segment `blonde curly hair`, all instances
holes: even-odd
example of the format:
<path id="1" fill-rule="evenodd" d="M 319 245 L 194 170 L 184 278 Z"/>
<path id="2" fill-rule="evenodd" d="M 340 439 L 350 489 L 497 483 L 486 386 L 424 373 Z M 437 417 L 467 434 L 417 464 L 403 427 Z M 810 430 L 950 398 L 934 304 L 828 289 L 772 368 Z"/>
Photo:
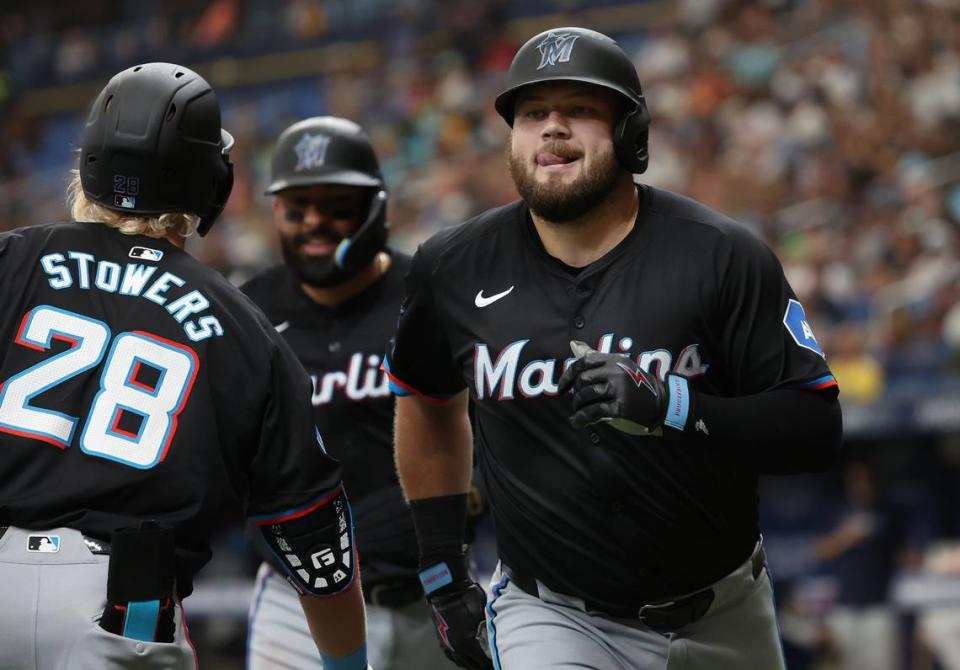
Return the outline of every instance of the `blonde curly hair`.
<path id="1" fill-rule="evenodd" d="M 97 222 L 118 230 L 125 235 L 142 235 L 155 238 L 164 238 L 173 233 L 185 238 L 190 236 L 195 232 L 199 219 L 196 215 L 185 213 L 168 213 L 151 216 L 138 216 L 112 210 L 91 201 L 86 197 L 81 184 L 79 170 L 73 169 L 71 173 L 71 179 L 67 189 L 67 204 L 73 220 L 80 222 Z"/>

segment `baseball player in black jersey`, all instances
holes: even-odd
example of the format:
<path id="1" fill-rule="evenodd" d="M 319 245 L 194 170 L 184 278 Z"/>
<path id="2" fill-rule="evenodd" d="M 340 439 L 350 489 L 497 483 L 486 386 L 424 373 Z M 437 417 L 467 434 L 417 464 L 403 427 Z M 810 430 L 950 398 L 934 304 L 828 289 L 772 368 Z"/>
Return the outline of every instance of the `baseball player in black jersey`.
<path id="1" fill-rule="evenodd" d="M 411 502 L 421 550 L 421 577 L 447 651 L 462 667 L 519 670 L 550 668 L 732 670 L 783 668 L 770 585 L 758 528 L 757 476 L 824 470 L 840 449 L 841 422 L 835 382 L 803 311 L 771 250 L 736 223 L 686 197 L 633 182 L 646 167 L 648 115 L 634 66 L 613 39 L 587 29 L 559 28 L 535 36 L 518 51 L 495 107 L 512 128 L 508 166 L 523 200 L 479 216 L 424 243 L 414 257 L 395 339 L 386 363 L 397 399 L 396 449 L 401 481 Z M 489 603 L 467 572 L 461 551 L 464 508 L 473 445 L 496 527 L 500 563 Z M 465 410 L 468 391 L 475 404 L 473 444 Z"/>
<path id="2" fill-rule="evenodd" d="M 280 135 L 272 157 L 270 193 L 274 195 L 273 214 L 285 262 L 258 275 L 241 288 L 264 312 L 306 368 L 312 380 L 315 421 L 328 442 L 330 453 L 341 462 L 352 502 L 367 609 L 369 659 L 379 669 L 438 668 L 450 667 L 435 641 L 432 620 L 417 579 L 418 549 L 410 512 L 400 489 L 393 461 L 394 401 L 385 375 L 380 370 L 383 351 L 394 328 L 404 289 L 402 277 L 408 272 L 410 257 L 385 249 L 387 237 L 385 187 L 374 150 L 360 126 L 346 119 L 317 116 L 292 125 Z M 257 670 L 280 667 L 303 670 L 320 668 L 320 657 L 308 643 L 310 634 L 292 588 L 283 580 L 268 552 L 259 573 L 250 611 L 248 669 Z"/>
<path id="3" fill-rule="evenodd" d="M 221 127 L 217 95 L 197 73 L 172 64 L 150 63 L 116 74 L 95 100 L 83 130 L 78 171 L 70 187 L 74 222 L 21 228 L 0 235 L 0 513 L 0 667 L 6 669 L 195 668 L 196 662 L 179 601 L 191 593 L 193 575 L 210 559 L 209 536 L 224 505 L 239 500 L 299 592 L 327 670 L 367 669 L 363 612 L 350 509 L 342 487 L 339 464 L 327 454 L 313 420 L 308 376 L 282 337 L 243 294 L 182 250 L 184 238 L 194 227 L 204 235 L 222 210 L 233 184 L 228 154 L 234 140 Z"/>

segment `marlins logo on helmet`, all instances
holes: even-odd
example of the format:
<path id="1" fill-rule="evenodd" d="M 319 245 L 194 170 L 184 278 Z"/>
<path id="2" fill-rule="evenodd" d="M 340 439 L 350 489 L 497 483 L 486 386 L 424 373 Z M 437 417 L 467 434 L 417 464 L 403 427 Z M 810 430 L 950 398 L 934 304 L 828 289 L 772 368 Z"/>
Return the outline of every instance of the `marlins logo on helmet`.
<path id="1" fill-rule="evenodd" d="M 294 149 L 297 155 L 298 161 L 293 171 L 306 170 L 319 167 L 324 164 L 325 158 L 330 141 L 330 136 L 304 134 L 300 141 L 295 145 Z"/>
<path id="2" fill-rule="evenodd" d="M 541 60 L 537 70 L 560 63 L 569 62 L 571 57 L 574 44 L 580 35 L 569 33 L 555 33 L 551 31 L 547 35 L 537 46 L 541 54 Z"/>

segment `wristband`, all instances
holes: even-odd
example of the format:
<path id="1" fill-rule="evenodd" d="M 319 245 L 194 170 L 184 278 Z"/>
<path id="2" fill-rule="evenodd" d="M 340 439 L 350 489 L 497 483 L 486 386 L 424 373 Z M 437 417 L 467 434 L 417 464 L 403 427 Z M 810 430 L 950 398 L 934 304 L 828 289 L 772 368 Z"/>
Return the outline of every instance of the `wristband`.
<path id="1" fill-rule="evenodd" d="M 687 379 L 679 375 L 672 374 L 667 377 L 666 383 L 668 390 L 667 409 L 663 424 L 679 431 L 683 431 L 686 425 L 690 407 L 690 394 Z"/>
<path id="2" fill-rule="evenodd" d="M 429 596 L 451 585 L 458 587 L 470 581 L 465 554 L 460 555 L 447 557 L 421 570 L 418 575 L 425 595 Z"/>
<path id="3" fill-rule="evenodd" d="M 334 657 L 321 653 L 321 657 L 324 670 L 368 670 L 367 651 L 365 642 L 357 651 L 350 655 L 345 657 Z"/>
<path id="4" fill-rule="evenodd" d="M 429 568 L 452 557 L 463 555 L 467 512 L 467 494 L 459 494 L 411 500 L 410 505 L 420 551 L 420 569 Z"/>

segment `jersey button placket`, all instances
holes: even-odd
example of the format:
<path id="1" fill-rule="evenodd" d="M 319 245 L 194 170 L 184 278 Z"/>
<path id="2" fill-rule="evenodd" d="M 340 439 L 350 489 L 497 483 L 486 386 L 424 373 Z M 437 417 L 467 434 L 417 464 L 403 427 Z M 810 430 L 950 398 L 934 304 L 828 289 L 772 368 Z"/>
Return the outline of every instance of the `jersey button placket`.
<path id="1" fill-rule="evenodd" d="M 586 324 L 585 319 L 580 315 L 576 315 L 573 320 L 573 325 L 578 329 L 583 329 Z"/>

